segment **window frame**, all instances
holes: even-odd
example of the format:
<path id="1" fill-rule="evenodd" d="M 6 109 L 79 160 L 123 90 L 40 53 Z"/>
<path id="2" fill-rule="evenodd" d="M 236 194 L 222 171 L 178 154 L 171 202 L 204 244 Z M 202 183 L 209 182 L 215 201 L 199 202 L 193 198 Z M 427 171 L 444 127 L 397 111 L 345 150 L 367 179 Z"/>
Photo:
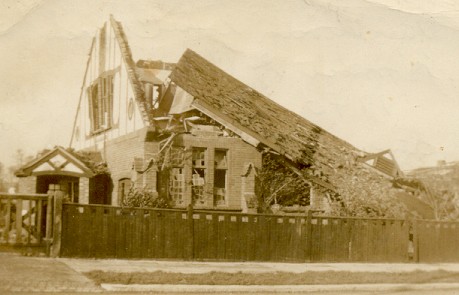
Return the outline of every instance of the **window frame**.
<path id="1" fill-rule="evenodd" d="M 228 201 L 227 195 L 229 167 L 229 163 L 228 159 L 229 149 L 218 149 L 218 148 L 214 150 L 214 168 L 213 166 L 214 171 L 213 194 L 214 206 L 226 206 Z M 219 173 L 224 173 L 224 187 L 220 187 L 216 186 L 216 182 L 221 180 L 220 177 L 218 181 L 216 177 L 218 172 L 216 171 L 222 171 Z M 224 154 L 222 157 L 216 156 L 220 153 Z M 220 193 L 223 191 L 223 194 Z M 220 162 L 220 158 L 222 159 Z"/>
<path id="2" fill-rule="evenodd" d="M 184 161 L 185 157 L 185 148 L 178 146 L 172 146 L 169 151 L 169 158 L 171 166 L 168 177 L 168 196 L 174 201 L 176 205 L 183 205 L 185 201 L 185 195 L 186 187 Z"/>
<path id="3" fill-rule="evenodd" d="M 206 206 L 207 202 L 205 194 L 205 189 L 207 181 L 207 168 L 208 162 L 208 149 L 204 147 L 192 147 L 192 151 L 191 180 L 191 196 L 193 204 L 200 206 Z"/>
<path id="4" fill-rule="evenodd" d="M 114 77 L 113 73 L 106 73 L 100 77 L 95 80 L 87 89 L 88 100 L 91 131 L 92 134 L 96 134 L 104 131 L 111 128 L 112 126 L 113 111 Z"/>

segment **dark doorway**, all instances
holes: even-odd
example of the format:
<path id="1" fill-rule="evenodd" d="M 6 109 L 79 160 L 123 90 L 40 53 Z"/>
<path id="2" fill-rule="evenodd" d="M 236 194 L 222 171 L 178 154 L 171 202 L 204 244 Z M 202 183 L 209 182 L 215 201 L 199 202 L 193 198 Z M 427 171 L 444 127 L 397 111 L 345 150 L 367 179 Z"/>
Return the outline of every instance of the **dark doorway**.
<path id="1" fill-rule="evenodd" d="M 105 174 L 101 174 L 94 177 L 90 179 L 89 188 L 89 204 L 102 204 L 111 205 L 111 195 L 113 187 L 111 179 L 109 175 Z"/>

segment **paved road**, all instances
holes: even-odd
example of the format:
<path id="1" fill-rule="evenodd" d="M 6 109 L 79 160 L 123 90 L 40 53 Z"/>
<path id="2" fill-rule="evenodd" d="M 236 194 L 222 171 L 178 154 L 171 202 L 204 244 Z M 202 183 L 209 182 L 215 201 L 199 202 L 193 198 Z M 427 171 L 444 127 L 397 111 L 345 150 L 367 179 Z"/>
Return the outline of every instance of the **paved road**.
<path id="1" fill-rule="evenodd" d="M 322 292 L 318 293 L 316 292 L 290 293 L 292 292 L 284 293 L 271 293 L 277 295 L 290 295 L 294 294 L 299 295 L 309 295 L 313 294 L 328 295 L 392 295 L 455 295 L 459 294 L 459 290 L 424 290 L 420 291 L 416 290 L 412 291 L 407 290 L 403 291 L 389 292 L 383 292 L 375 290 L 376 291 L 359 291 L 345 292 L 341 291 L 331 292 Z M 147 292 L 106 292 L 102 293 L 80 292 L 69 292 L 65 291 L 64 294 L 69 295 L 97 294 L 106 295 L 129 295 L 136 294 L 134 295 L 147 294 L 157 294 L 178 295 L 191 294 L 189 293 L 185 293 L 169 292 L 165 293 Z M 10 292 L 8 291 L 0 293 L 0 294 L 5 295 L 18 295 L 51 294 L 47 292 L 38 292 L 34 293 L 28 292 Z M 239 295 L 246 294 L 248 293 L 223 293 L 226 295 Z M 210 295 L 215 294 L 223 294 L 216 291 L 216 293 L 206 293 Z M 263 292 L 261 293 L 250 293 L 253 294 L 268 294 Z M 201 293 L 195 293 L 193 295 L 203 294 Z M 50 292 L 56 294 L 60 293 Z"/>
<path id="2" fill-rule="evenodd" d="M 56 259 L 40 257 L 28 257 L 13 253 L 4 253 L 0 252 L 0 294 L 5 294 L 11 292 L 27 293 L 34 292 L 100 292 L 102 289 L 84 276 Z"/>
<path id="3" fill-rule="evenodd" d="M 187 261 L 144 260 L 108 259 L 85 259 L 61 258 L 58 260 L 63 262 L 73 269 L 79 272 L 88 272 L 94 270 L 118 272 L 147 272 L 160 271 L 180 273 L 207 273 L 213 271 L 232 273 L 242 272 L 253 273 L 282 272 L 287 272 L 300 273 L 310 271 L 339 271 L 362 272 L 409 272 L 418 270 L 429 271 L 443 270 L 448 271 L 459 272 L 459 263 L 440 263 L 434 264 L 418 263 L 281 263 L 259 262 L 209 262 Z"/>
<path id="4" fill-rule="evenodd" d="M 459 284 L 424 284 L 420 285 L 404 284 L 366 284 L 344 285 L 282 285 L 272 286 L 256 285 L 252 286 L 212 285 L 109 285 L 103 284 L 102 286 L 106 289 L 113 292 L 151 292 L 155 294 L 169 293 L 178 294 L 418 294 L 416 293 L 431 294 L 458 294 L 459 288 Z"/>

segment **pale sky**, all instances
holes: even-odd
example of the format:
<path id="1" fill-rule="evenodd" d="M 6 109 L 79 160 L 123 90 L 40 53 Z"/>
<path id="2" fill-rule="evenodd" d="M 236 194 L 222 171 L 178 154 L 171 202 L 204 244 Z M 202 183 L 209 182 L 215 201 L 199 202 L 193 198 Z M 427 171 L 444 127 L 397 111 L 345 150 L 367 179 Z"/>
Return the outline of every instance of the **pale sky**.
<path id="1" fill-rule="evenodd" d="M 379 0 L 299 0 L 157 1 L 151 0 L 139 1 L 1 0 L 0 5 L 0 162 L 10 165 L 16 149 L 20 148 L 32 156 L 39 150 L 57 145 L 68 146 L 91 40 L 97 29 L 113 14 L 123 25 L 135 59 L 159 59 L 175 63 L 186 48 L 190 48 L 245 83 L 287 108 L 294 111 L 364 151 L 375 152 L 391 148 L 403 170 L 433 165 L 439 160 L 454 161 L 459 159 L 459 67 L 459 1 Z"/>

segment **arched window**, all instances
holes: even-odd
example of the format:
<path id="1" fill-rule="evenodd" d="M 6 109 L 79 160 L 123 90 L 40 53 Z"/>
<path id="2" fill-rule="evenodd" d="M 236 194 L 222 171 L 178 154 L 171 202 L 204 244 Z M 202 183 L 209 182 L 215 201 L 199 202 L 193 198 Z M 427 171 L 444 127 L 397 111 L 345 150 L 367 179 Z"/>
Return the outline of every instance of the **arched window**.
<path id="1" fill-rule="evenodd" d="M 118 201 L 120 205 L 122 205 L 128 195 L 129 191 L 130 190 L 132 186 L 132 182 L 131 179 L 127 178 L 123 178 L 118 181 Z"/>

